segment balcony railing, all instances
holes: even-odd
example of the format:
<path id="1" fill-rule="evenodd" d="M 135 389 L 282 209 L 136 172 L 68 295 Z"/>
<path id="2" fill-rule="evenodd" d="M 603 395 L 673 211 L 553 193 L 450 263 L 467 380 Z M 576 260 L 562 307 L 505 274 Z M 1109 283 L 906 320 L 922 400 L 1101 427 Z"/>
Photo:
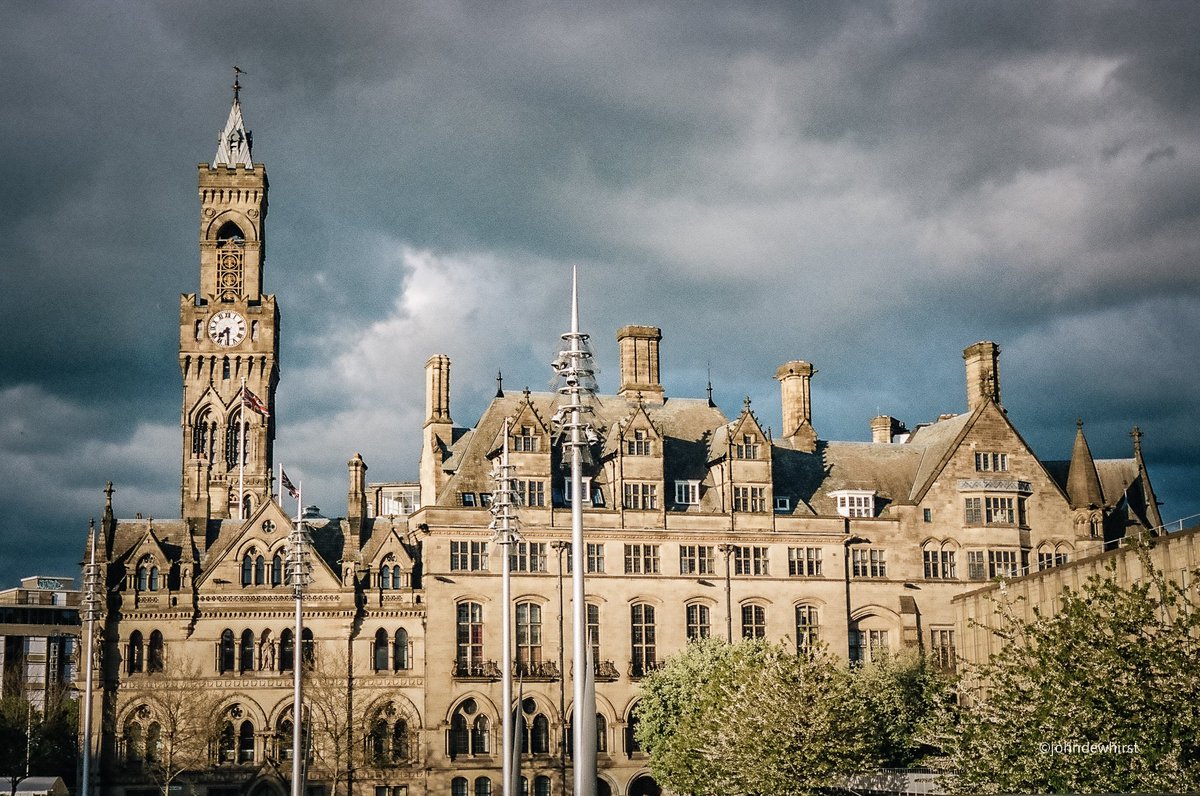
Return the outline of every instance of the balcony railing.
<path id="1" fill-rule="evenodd" d="M 454 678 L 462 680 L 487 680 L 492 681 L 501 679 L 501 670 L 498 663 L 492 659 L 485 661 L 454 661 L 452 670 Z"/>

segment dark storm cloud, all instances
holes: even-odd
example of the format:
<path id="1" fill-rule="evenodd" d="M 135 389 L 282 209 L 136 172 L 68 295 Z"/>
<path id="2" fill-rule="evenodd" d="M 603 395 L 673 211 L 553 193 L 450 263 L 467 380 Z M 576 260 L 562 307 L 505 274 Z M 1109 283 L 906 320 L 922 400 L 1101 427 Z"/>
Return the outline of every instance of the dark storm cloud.
<path id="1" fill-rule="evenodd" d="M 0 513 L 0 582 L 74 560 L 86 519 L 100 510 L 104 480 L 117 480 L 119 514 L 178 512 L 177 294 L 197 289 L 195 163 L 211 158 L 229 102 L 230 66 L 242 66 L 245 114 L 272 179 L 265 286 L 280 297 L 284 333 L 277 456 L 307 480 L 305 495 L 337 514 L 345 493 L 344 460 L 360 449 L 380 480 L 414 475 L 423 361 L 437 351 L 454 358 L 454 418 L 470 425 L 503 369 L 507 387 L 543 389 L 562 325 L 569 264 L 583 267 L 584 315 L 611 391 L 617 379 L 614 330 L 629 321 L 663 326 L 663 377 L 669 395 L 700 395 L 710 374 L 720 403 L 732 413 L 748 393 L 764 422 L 778 424 L 777 364 L 796 357 L 815 361 L 814 412 L 823 437 L 867 439 L 867 417 L 886 411 L 915 424 L 963 407 L 961 348 L 984 337 L 1001 342 L 1005 403 L 1027 439 L 1046 458 L 1067 457 L 1078 415 L 1098 456 L 1129 456 L 1129 426 L 1140 423 L 1166 517 L 1198 512 L 1199 437 L 1188 400 L 1200 387 L 1189 346 L 1200 328 L 1200 141 L 1200 51 L 1193 45 L 1200 9 L 1192 3 L 839 3 L 833 4 L 210 3 L 19 5 L 8 9 L 1 41 L 0 183 Z M 17 556 L 29 534 L 62 535 L 61 549 Z"/>

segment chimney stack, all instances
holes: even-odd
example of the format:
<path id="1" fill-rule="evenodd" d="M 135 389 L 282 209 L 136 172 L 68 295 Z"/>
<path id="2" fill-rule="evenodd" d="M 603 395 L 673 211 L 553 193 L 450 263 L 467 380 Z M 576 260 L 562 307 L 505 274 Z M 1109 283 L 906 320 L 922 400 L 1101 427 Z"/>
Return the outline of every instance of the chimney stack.
<path id="1" fill-rule="evenodd" d="M 450 360 L 447 355 L 439 354 L 431 357 L 426 363 L 426 426 L 437 423 L 451 423 L 449 399 L 450 377 Z"/>
<path id="2" fill-rule="evenodd" d="M 1000 383 L 998 362 L 1000 348 L 995 342 L 981 341 L 970 346 L 962 352 L 965 363 L 968 409 L 972 412 L 988 401 L 1000 404 Z"/>
<path id="3" fill-rule="evenodd" d="M 347 518 L 356 536 L 367 516 L 366 483 L 365 475 L 368 468 L 359 452 L 348 463 L 349 486 L 348 491 L 348 507 Z"/>
<path id="4" fill-rule="evenodd" d="M 895 436 L 904 427 L 897 419 L 887 415 L 881 415 L 871 419 L 872 442 L 890 444 Z"/>
<path id="5" fill-rule="evenodd" d="M 618 330 L 617 337 L 620 354 L 620 386 L 618 395 L 632 401 L 640 394 L 642 399 L 651 404 L 665 402 L 665 397 L 659 374 L 659 344 L 662 337 L 660 327 L 629 325 Z"/>
<path id="6" fill-rule="evenodd" d="M 781 394 L 783 429 L 783 438 L 792 440 L 798 450 L 813 452 L 816 447 L 816 435 L 812 426 L 811 405 L 811 379 L 815 371 L 811 363 L 799 359 L 782 364 L 777 370 L 775 376 L 781 385 Z"/>

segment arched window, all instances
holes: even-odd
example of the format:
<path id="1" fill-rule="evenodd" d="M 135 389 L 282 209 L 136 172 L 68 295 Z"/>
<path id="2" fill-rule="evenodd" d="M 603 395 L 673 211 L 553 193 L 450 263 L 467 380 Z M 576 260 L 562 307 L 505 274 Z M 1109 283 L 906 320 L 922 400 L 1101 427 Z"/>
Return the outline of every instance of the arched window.
<path id="1" fill-rule="evenodd" d="M 751 604 L 742 605 L 742 638 L 759 639 L 764 638 L 766 634 L 765 608 L 761 605 Z"/>
<path id="2" fill-rule="evenodd" d="M 479 715 L 475 720 L 472 727 L 471 738 L 471 742 L 472 754 L 479 755 L 489 753 L 490 727 L 490 722 L 487 716 L 483 715 Z"/>
<path id="3" fill-rule="evenodd" d="M 254 581 L 255 585 L 264 585 L 266 581 L 265 564 L 265 560 L 262 555 L 258 555 L 255 559 L 254 570 Z"/>
<path id="4" fill-rule="evenodd" d="M 144 645 L 143 636 L 140 631 L 135 630 L 130 634 L 128 646 L 127 663 L 127 670 L 128 674 L 134 674 L 144 672 Z"/>
<path id="5" fill-rule="evenodd" d="M 804 604 L 795 606 L 795 635 L 798 654 L 810 654 L 815 651 L 819 638 L 819 619 L 818 610 L 815 606 Z"/>
<path id="6" fill-rule="evenodd" d="M 643 751 L 636 738 L 636 732 L 639 721 L 639 717 L 640 703 L 635 703 L 629 713 L 626 726 L 626 751 L 628 756 L 631 757 L 635 754 Z"/>
<path id="7" fill-rule="evenodd" d="M 153 673 L 161 673 L 164 669 L 165 658 L 163 637 L 160 631 L 155 630 L 150 634 L 148 656 L 148 672 Z"/>
<path id="8" fill-rule="evenodd" d="M 393 669 L 396 671 L 402 671 L 410 668 L 409 655 L 409 641 L 406 629 L 400 627 L 395 634 L 393 648 Z"/>
<path id="9" fill-rule="evenodd" d="M 607 752 L 607 722 L 603 715 L 598 713 L 596 716 L 596 730 L 597 752 Z"/>
<path id="10" fill-rule="evenodd" d="M 490 778 L 484 777 L 479 777 L 475 779 L 474 788 L 474 796 L 491 796 L 492 791 Z"/>
<path id="11" fill-rule="evenodd" d="M 406 719 L 400 718 L 395 722 L 392 732 L 392 758 L 394 762 L 402 762 L 407 760 L 411 757 L 408 723 Z"/>
<path id="12" fill-rule="evenodd" d="M 253 632 L 247 629 L 242 632 L 239 650 L 239 672 L 253 671 L 254 667 L 255 647 L 255 640 Z"/>
<path id="13" fill-rule="evenodd" d="M 229 470 L 234 470 L 241 464 L 247 463 L 246 446 L 249 425 L 243 418 L 242 410 L 238 409 L 229 420 L 226 432 L 226 465 Z M 224 361 L 225 374 L 229 373 L 229 360 L 227 356 Z"/>
<path id="14" fill-rule="evenodd" d="M 541 663 L 542 655 L 542 631 L 541 606 L 532 602 L 521 602 L 516 605 L 516 637 L 517 643 L 516 652 L 517 670 L 519 674 L 527 676 L 534 672 Z"/>
<path id="15" fill-rule="evenodd" d="M 483 650 L 483 638 L 484 628 L 482 618 L 482 605 L 474 602 L 459 602 L 456 611 L 456 674 L 460 676 L 468 676 L 482 673 L 484 669 Z"/>
<path id="16" fill-rule="evenodd" d="M 304 628 L 302 636 L 302 655 L 305 668 L 311 670 L 315 664 L 315 658 L 316 652 L 314 639 L 312 631 L 308 628 Z"/>
<path id="17" fill-rule="evenodd" d="M 451 783 L 451 796 L 470 796 L 468 789 L 468 779 L 461 777 L 455 777 Z"/>
<path id="18" fill-rule="evenodd" d="M 283 580 L 283 559 L 281 554 L 277 552 L 273 556 L 271 568 L 271 586 L 278 586 L 282 584 Z"/>
<path id="19" fill-rule="evenodd" d="M 136 765 L 141 763 L 143 759 L 143 747 L 142 738 L 143 730 L 141 724 L 134 720 L 130 720 L 126 725 L 124 735 L 125 757 L 127 764 Z"/>
<path id="20" fill-rule="evenodd" d="M 692 603 L 685 606 L 686 631 L 687 639 L 691 641 L 710 637 L 711 630 L 710 609 L 706 604 Z"/>
<path id="21" fill-rule="evenodd" d="M 241 722 L 238 737 L 238 763 L 252 763 L 255 759 L 255 734 L 253 724 L 248 720 Z"/>
<path id="22" fill-rule="evenodd" d="M 397 564 L 392 567 L 392 589 L 398 590 L 404 587 L 404 574 L 399 564 Z"/>
<path id="23" fill-rule="evenodd" d="M 370 742 L 372 755 L 374 764 L 378 766 L 386 764 L 388 760 L 388 754 L 387 743 L 389 736 L 389 732 L 387 723 L 385 719 L 379 718 L 372 724 L 370 735 Z"/>
<path id="24" fill-rule="evenodd" d="M 207 458 L 211 461 L 215 444 L 217 425 L 210 410 L 206 408 L 198 414 L 192 428 L 192 452 L 194 456 Z"/>
<path id="25" fill-rule="evenodd" d="M 148 763 L 155 763 L 161 761 L 162 751 L 162 728 L 158 721 L 154 721 L 149 724 L 146 736 L 145 751 L 145 758 Z"/>
<path id="26" fill-rule="evenodd" d="M 223 722 L 219 737 L 218 750 L 218 762 L 223 763 L 231 763 L 235 761 L 236 757 L 236 744 L 235 731 L 231 721 L 227 720 Z"/>
<path id="27" fill-rule="evenodd" d="M 380 568 L 379 577 L 379 587 L 382 591 L 391 588 L 391 567 L 385 564 Z"/>
<path id="28" fill-rule="evenodd" d="M 293 631 L 289 629 L 284 629 L 280 635 L 279 660 L 279 670 L 282 672 L 291 671 L 294 667 L 294 636 Z"/>
<path id="29" fill-rule="evenodd" d="M 640 677 L 654 670 L 656 666 L 656 647 L 655 610 L 653 606 L 645 603 L 636 603 L 631 606 L 631 664 L 633 676 Z"/>
<path id="30" fill-rule="evenodd" d="M 540 775 L 534 779 L 534 796 L 551 796 L 551 782 L 548 776 Z"/>
<path id="31" fill-rule="evenodd" d="M 470 737 L 467 719 L 461 708 L 452 715 L 449 744 L 451 758 L 470 754 Z"/>
<path id="32" fill-rule="evenodd" d="M 233 631 L 229 629 L 225 629 L 222 633 L 220 638 L 218 659 L 218 669 L 220 673 L 224 673 L 233 671 L 235 667 L 235 643 Z"/>
<path id="33" fill-rule="evenodd" d="M 531 726 L 530 751 L 534 754 L 549 754 L 549 722 L 545 714 L 539 713 L 533 719 Z"/>
<path id="34" fill-rule="evenodd" d="M 138 564 L 136 580 L 136 591 L 147 591 L 149 586 L 149 567 L 144 563 Z"/>
<path id="35" fill-rule="evenodd" d="M 244 587 L 252 585 L 253 581 L 253 577 L 254 557 L 255 551 L 252 549 L 245 554 L 242 561 L 241 576 L 241 585 Z"/>
<path id="36" fill-rule="evenodd" d="M 373 667 L 376 672 L 388 670 L 388 654 L 389 640 L 386 632 L 381 627 L 375 635 L 373 646 Z"/>
<path id="37" fill-rule="evenodd" d="M 278 748 L 277 756 L 280 761 L 288 761 L 292 760 L 294 726 L 290 716 L 288 716 L 280 719 L 277 726 Z"/>
<path id="38" fill-rule="evenodd" d="M 151 566 L 149 576 L 149 590 L 152 592 L 159 590 L 159 570 L 157 566 Z"/>

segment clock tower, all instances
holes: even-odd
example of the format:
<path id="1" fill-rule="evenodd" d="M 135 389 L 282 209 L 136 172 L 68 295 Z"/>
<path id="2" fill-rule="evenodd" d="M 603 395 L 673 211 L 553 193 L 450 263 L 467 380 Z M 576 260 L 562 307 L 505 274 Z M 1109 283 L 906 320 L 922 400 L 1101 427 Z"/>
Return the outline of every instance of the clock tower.
<path id="1" fill-rule="evenodd" d="M 199 165 L 200 226 L 200 292 L 181 295 L 179 360 L 183 386 L 181 504 L 182 517 L 191 520 L 246 517 L 271 496 L 275 395 L 278 379 L 279 315 L 274 296 L 262 293 L 268 183 L 264 165 L 251 159 L 252 137 L 244 125 L 239 97 L 240 85 L 235 78 L 233 103 L 213 161 Z"/>

